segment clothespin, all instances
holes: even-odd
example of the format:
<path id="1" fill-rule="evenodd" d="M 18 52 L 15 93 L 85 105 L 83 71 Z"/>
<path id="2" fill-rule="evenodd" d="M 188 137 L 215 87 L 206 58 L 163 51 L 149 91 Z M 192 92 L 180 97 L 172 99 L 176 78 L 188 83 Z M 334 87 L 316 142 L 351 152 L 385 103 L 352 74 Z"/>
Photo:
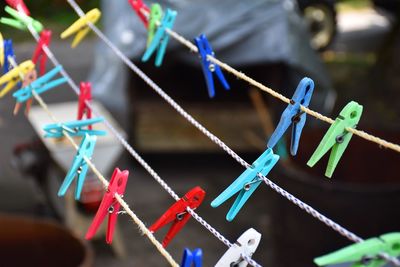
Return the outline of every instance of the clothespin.
<path id="1" fill-rule="evenodd" d="M 0 66 L 2 67 L 4 65 L 5 51 L 5 45 L 3 37 L 1 33 L 0 34 Z"/>
<path id="2" fill-rule="evenodd" d="M 2 17 L 0 20 L 0 23 L 22 30 L 26 31 L 27 30 L 29 25 L 33 27 L 34 30 L 38 33 L 40 33 L 43 29 L 43 25 L 38 21 L 32 18 L 27 15 L 16 10 L 6 5 L 5 10 L 5 11 L 14 18 L 6 18 Z"/>
<path id="3" fill-rule="evenodd" d="M 199 248 L 196 249 L 192 251 L 186 248 L 185 247 L 184 251 L 181 264 L 180 267 L 202 267 L 202 250 Z"/>
<path id="4" fill-rule="evenodd" d="M 150 9 L 144 4 L 142 0 L 129 0 L 129 2 L 132 7 L 139 17 L 141 21 L 142 21 L 146 28 L 148 28 L 148 20 L 146 14 L 150 14 Z"/>
<path id="5" fill-rule="evenodd" d="M 60 78 L 56 80 L 51 81 L 52 78 L 56 75 L 62 70 L 62 66 L 60 65 L 59 65 L 44 75 L 40 77 L 26 87 L 20 89 L 13 94 L 13 97 L 15 97 L 17 102 L 21 103 L 25 102 L 33 97 L 33 91 L 38 94 L 41 94 L 58 86 L 66 82 L 68 80 L 65 78 Z"/>
<path id="6" fill-rule="evenodd" d="M 28 16 L 30 15 L 30 12 L 25 4 L 23 0 L 6 0 L 7 4 L 12 7 L 12 8 L 21 12 Z"/>
<path id="7" fill-rule="evenodd" d="M 188 207 L 192 209 L 196 209 L 200 205 L 204 199 L 205 195 L 205 191 L 201 188 L 197 186 L 188 192 L 168 209 L 149 229 L 153 233 L 157 231 L 168 223 L 173 222 L 164 239 L 162 243 L 163 247 L 166 247 L 178 232 L 180 231 L 190 218 L 191 216 L 186 210 Z"/>
<path id="8" fill-rule="evenodd" d="M 86 118 L 90 119 L 92 117 L 92 113 L 90 108 L 86 103 L 88 100 L 89 102 L 92 100 L 91 89 L 91 83 L 89 82 L 81 82 L 80 85 L 80 92 L 78 102 L 78 111 L 77 118 L 78 120 L 82 120 L 84 115 L 86 115 Z M 91 125 L 89 125 L 89 129 L 91 130 L 92 129 Z"/>
<path id="9" fill-rule="evenodd" d="M 117 194 L 122 197 L 125 191 L 126 186 L 129 174 L 128 170 L 121 171 L 116 167 L 113 173 L 107 190 L 103 198 L 96 214 L 91 225 L 88 230 L 85 237 L 89 241 L 96 233 L 101 224 L 104 220 L 106 215 L 108 215 L 108 222 L 106 234 L 106 241 L 109 245 L 112 243 L 113 235 L 117 220 L 120 208 L 120 203 L 116 200 L 115 195 Z"/>
<path id="10" fill-rule="evenodd" d="M 33 70 L 35 66 L 31 60 L 26 60 L 28 61 L 23 62 L 18 66 L 17 67 L 12 69 L 8 72 L 2 76 L 0 78 L 0 86 L 6 84 L 6 85 L 2 90 L 0 93 L 0 98 L 4 97 L 7 93 L 17 85 L 27 73 Z M 7 58 L 6 61 L 8 61 Z"/>
<path id="11" fill-rule="evenodd" d="M 258 246 L 260 242 L 261 238 L 261 234 L 254 229 L 250 228 L 240 236 L 237 240 L 226 252 L 220 259 L 216 264 L 215 267 L 220 267 L 233 266 L 244 267 L 248 265 L 243 256 L 247 256 L 251 258 Z"/>
<path id="12" fill-rule="evenodd" d="M 149 47 L 153 39 L 157 29 L 157 24 L 162 22 L 161 21 L 163 16 L 163 13 L 161 5 L 157 3 L 151 5 L 151 7 L 148 22 L 148 36 L 147 40 L 146 47 Z"/>
<path id="13" fill-rule="evenodd" d="M 49 30 L 43 30 L 40 35 L 40 38 L 37 45 L 32 58 L 32 60 L 36 65 L 40 56 L 40 70 L 39 75 L 44 75 L 46 71 L 46 68 L 47 56 L 43 49 L 43 45 L 49 47 L 51 40 L 52 32 Z"/>
<path id="14" fill-rule="evenodd" d="M 66 192 L 76 176 L 78 176 L 76 184 L 75 197 L 76 200 L 79 200 L 83 186 L 86 175 L 88 171 L 89 167 L 85 159 L 86 158 L 91 159 L 93 154 L 96 142 L 97 137 L 86 134 L 83 138 L 80 145 L 77 153 L 74 159 L 70 169 L 67 174 L 58 192 L 58 196 L 64 196 Z"/>
<path id="15" fill-rule="evenodd" d="M 207 56 L 215 56 L 211 46 L 208 41 L 205 35 L 201 34 L 200 36 L 195 38 L 194 41 L 199 51 L 200 57 L 202 61 L 202 67 L 208 89 L 209 97 L 212 98 L 215 96 L 215 91 L 213 77 L 213 73 L 215 73 L 223 86 L 227 90 L 231 89 L 225 78 L 219 66 L 213 63 L 208 60 Z"/>
<path id="16" fill-rule="evenodd" d="M 317 148 L 307 163 L 308 166 L 313 167 L 328 151 L 328 150 L 332 148 L 330 155 L 329 160 L 325 174 L 325 176 L 331 178 L 334 171 L 338 163 L 349 143 L 353 135 L 353 134 L 344 130 L 348 127 L 355 128 L 360 120 L 363 109 L 363 106 L 359 105 L 357 102 L 351 101 L 344 107 L 335 121 L 330 127 Z"/>
<path id="17" fill-rule="evenodd" d="M 313 93 L 314 87 L 314 82 L 309 78 L 303 78 L 298 85 L 296 90 L 289 104 L 282 114 L 280 121 L 278 125 L 273 133 L 270 138 L 267 145 L 269 148 L 273 148 L 281 138 L 291 124 L 292 126 L 291 142 L 290 151 L 291 155 L 295 156 L 297 152 L 302 131 L 304 127 L 306 120 L 306 114 L 301 110 L 301 106 L 308 107 Z"/>
<path id="18" fill-rule="evenodd" d="M 64 136 L 64 131 L 68 132 L 69 136 L 84 136 L 87 134 L 92 136 L 94 135 L 98 136 L 102 136 L 106 135 L 106 132 L 101 130 L 84 129 L 84 128 L 104 121 L 104 117 L 98 117 L 92 119 L 72 121 L 63 123 L 50 124 L 43 127 L 43 129 L 46 133 L 44 137 L 47 138 L 60 138 Z"/>
<path id="19" fill-rule="evenodd" d="M 101 13 L 99 9 L 96 8 L 91 10 L 82 17 L 80 18 L 76 21 L 69 27 L 63 32 L 61 34 L 61 38 L 64 39 L 74 34 L 76 34 L 71 46 L 74 49 L 89 32 L 90 28 L 89 29 L 88 23 L 90 23 L 94 24 L 98 21 L 101 16 Z"/>
<path id="20" fill-rule="evenodd" d="M 37 73 L 35 69 L 33 70 L 28 72 L 24 77 L 23 84 L 22 82 L 22 87 L 27 87 L 37 79 Z M 26 101 L 25 115 L 28 115 L 32 104 L 33 103 L 33 99 L 31 98 Z M 14 108 L 13 114 L 16 115 L 19 111 L 22 104 L 23 103 L 17 102 Z"/>
<path id="21" fill-rule="evenodd" d="M 246 170 L 227 188 L 216 198 L 211 202 L 211 206 L 215 208 L 219 206 L 234 195 L 239 192 L 238 196 L 226 216 L 227 221 L 232 221 L 240 210 L 262 181 L 262 179 L 258 177 L 258 173 L 260 173 L 265 176 L 266 176 L 279 160 L 279 156 L 273 153 L 272 149 L 269 148 L 257 159 L 254 162 L 251 167 Z"/>
<path id="22" fill-rule="evenodd" d="M 5 45 L 3 46 L 3 50 L 4 48 L 2 55 L 3 55 L 4 63 L 2 63 L 3 67 L 3 74 L 5 74 L 12 68 L 9 61 L 9 58 L 13 58 L 15 61 L 15 54 L 13 48 L 13 43 L 11 39 L 7 39 L 9 40 L 4 40 L 1 44 Z"/>
<path id="23" fill-rule="evenodd" d="M 169 36 L 167 32 L 166 33 L 167 29 L 172 29 L 176 18 L 177 12 L 168 8 L 160 25 L 158 27 L 153 38 L 152 38 L 151 42 L 148 46 L 142 58 L 143 63 L 144 62 L 148 61 L 152 54 L 157 50 L 156 58 L 155 60 L 155 64 L 157 67 L 161 66 L 166 49 L 168 44 Z M 149 26 L 150 29 L 150 23 Z"/>
<path id="24" fill-rule="evenodd" d="M 395 232 L 382 235 L 378 238 L 371 238 L 359 243 L 351 245 L 334 252 L 314 259 L 314 263 L 320 266 L 334 265 L 342 263 L 347 263 L 352 262 L 354 267 L 360 267 L 364 266 L 375 267 L 381 267 L 386 265 L 386 261 L 379 256 L 380 253 L 384 253 L 390 256 L 395 257 L 400 256 L 400 233 Z"/>

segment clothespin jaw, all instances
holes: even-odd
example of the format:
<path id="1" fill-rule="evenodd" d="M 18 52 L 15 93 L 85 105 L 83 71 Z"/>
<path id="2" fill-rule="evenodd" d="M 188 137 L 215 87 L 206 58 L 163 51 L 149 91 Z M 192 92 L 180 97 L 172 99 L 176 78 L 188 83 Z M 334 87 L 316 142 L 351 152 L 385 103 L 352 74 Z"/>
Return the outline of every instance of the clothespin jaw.
<path id="1" fill-rule="evenodd" d="M 340 113 L 333 124 L 330 127 L 317 148 L 307 163 L 308 166 L 313 167 L 328 151 L 328 150 L 332 148 L 330 155 L 329 160 L 325 174 L 325 176 L 331 178 L 336 167 L 338 163 L 349 143 L 351 139 L 353 134 L 347 131 L 346 128 L 355 128 L 357 125 L 361 117 L 363 109 L 363 107 L 356 102 L 352 101 L 346 105 Z"/>
<path id="2" fill-rule="evenodd" d="M 251 167 L 246 170 L 227 188 L 216 198 L 211 202 L 211 206 L 215 208 L 221 205 L 235 194 L 239 192 L 239 193 L 231 208 L 227 214 L 226 220 L 232 221 L 246 202 L 261 183 L 262 179 L 257 175 L 260 173 L 265 176 L 269 173 L 271 169 L 275 166 L 279 159 L 278 155 L 274 154 L 271 148 L 269 148 L 253 163 Z"/>
<path id="3" fill-rule="evenodd" d="M 89 167 L 84 158 L 91 159 L 93 154 L 96 142 L 96 136 L 91 136 L 86 134 L 83 138 L 73 162 L 70 169 L 67 174 L 58 192 L 58 197 L 64 196 L 69 187 L 72 183 L 75 177 L 78 176 L 77 183 L 76 181 L 75 199 L 79 200 L 83 186 Z"/>
<path id="4" fill-rule="evenodd" d="M 117 220 L 120 208 L 120 203 L 116 200 L 115 195 L 117 194 L 122 197 L 125 191 L 128 179 L 129 173 L 127 170 L 121 171 L 116 167 L 110 180 L 108 188 L 103 198 L 96 214 L 86 234 L 85 239 L 90 240 L 95 235 L 98 229 L 105 218 L 108 214 L 108 222 L 106 236 L 106 243 L 111 244 L 113 239 L 113 235 Z"/>
<path id="5" fill-rule="evenodd" d="M 32 18 L 25 14 L 14 9 L 9 6 L 5 6 L 5 11 L 14 18 L 6 18 L 2 17 L 0 20 L 0 23 L 25 31 L 28 30 L 28 26 L 32 26 L 34 30 L 38 33 L 40 33 L 43 29 L 43 25 L 38 21 Z"/>
<path id="6" fill-rule="evenodd" d="M 92 100 L 91 87 L 91 83 L 89 82 L 81 82 L 80 85 L 80 92 L 78 102 L 78 109 L 77 120 L 81 120 L 85 114 L 86 118 L 90 119 L 92 117 L 92 113 L 90 108 L 86 103 L 88 100 L 89 102 Z M 91 126 L 89 126 L 90 131 L 91 130 Z"/>
<path id="7" fill-rule="evenodd" d="M 153 233 L 157 231 L 164 226 L 169 223 L 173 223 L 166 235 L 162 243 L 165 248 L 179 231 L 180 231 L 190 218 L 192 216 L 187 212 L 187 208 L 195 209 L 200 206 L 204 199 L 205 195 L 205 191 L 201 188 L 197 186 L 188 192 L 168 209 L 153 225 L 148 228 Z"/>
<path id="8" fill-rule="evenodd" d="M 43 30 L 40 35 L 40 38 L 37 45 L 32 58 L 32 60 L 36 65 L 40 56 L 40 69 L 39 73 L 41 76 L 45 74 L 46 70 L 47 55 L 46 54 L 43 49 L 43 46 L 49 46 L 51 41 L 52 32 L 49 30 Z"/>
<path id="9" fill-rule="evenodd" d="M 247 263 L 243 257 L 243 255 L 250 257 L 254 254 L 260 242 L 261 238 L 261 234 L 254 229 L 250 228 L 239 237 L 232 247 L 229 248 L 216 264 L 215 267 L 219 267 L 234 266 L 243 267 L 247 266 Z"/>
<path id="10" fill-rule="evenodd" d="M 0 98 L 4 97 L 9 91 L 17 85 L 17 83 L 21 81 L 21 75 L 24 76 L 29 72 L 33 70 L 34 70 L 35 66 L 31 60 L 28 60 L 23 62 L 18 66 L 17 67 L 12 69 L 4 75 L 0 77 L 0 86 L 6 84 L 6 85 L 0 92 Z"/>
<path id="11" fill-rule="evenodd" d="M 155 34 L 147 48 L 142 58 L 143 63 L 144 62 L 148 61 L 152 54 L 157 50 L 155 62 L 155 66 L 160 67 L 162 63 L 165 54 L 169 39 L 169 36 L 166 29 L 172 29 L 177 15 L 176 11 L 169 9 L 168 8 L 163 18 L 161 23 L 158 27 Z M 151 21 L 150 20 L 149 29 L 151 25 Z"/>
<path id="12" fill-rule="evenodd" d="M 400 233 L 389 233 L 376 238 L 371 238 L 360 243 L 350 245 L 337 251 L 328 254 L 323 256 L 318 257 L 314 259 L 314 263 L 319 266 L 336 265 L 334 264 L 347 263 L 352 262 L 355 267 L 367 266 L 372 267 L 380 267 L 386 265 L 386 261 L 379 257 L 379 253 L 384 253 L 397 258 L 400 254 Z"/>
<path id="13" fill-rule="evenodd" d="M 15 54 L 13 48 L 13 43 L 11 39 L 7 40 L 5 40 L 1 43 L 4 44 L 3 49 L 4 47 L 4 52 L 2 53 L 4 58 L 3 71 L 4 74 L 8 72 L 11 68 L 10 61 L 9 63 L 9 58 L 11 58 L 15 59 Z"/>
<path id="14" fill-rule="evenodd" d="M 151 6 L 148 23 L 148 36 L 147 40 L 146 47 L 149 47 L 153 39 L 157 29 L 157 24 L 162 22 L 161 21 L 163 16 L 163 13 L 161 5 L 157 3 L 155 3 L 151 5 Z"/>
<path id="15" fill-rule="evenodd" d="M 202 267 L 202 250 L 199 248 L 196 249 L 192 251 L 187 248 L 185 248 L 184 251 L 181 264 L 180 267 Z"/>
<path id="16" fill-rule="evenodd" d="M 22 85 L 22 87 L 27 87 L 37 79 L 37 73 L 35 69 L 34 69 L 31 71 L 27 72 L 24 78 Z M 30 109 L 33 102 L 33 99 L 29 99 L 26 104 L 25 113 L 26 117 L 29 113 Z M 13 114 L 16 115 L 19 111 L 22 104 L 23 103 L 17 102 L 14 108 Z"/>
<path id="17" fill-rule="evenodd" d="M 23 0 L 6 0 L 7 4 L 13 8 L 14 9 L 24 13 L 25 15 L 29 16 L 30 14 L 30 12 L 25 4 Z"/>
<path id="18" fill-rule="evenodd" d="M 144 4 L 142 0 L 129 0 L 129 2 L 132 7 L 139 17 L 141 21 L 142 21 L 146 28 L 148 28 L 148 20 L 146 14 L 150 14 L 150 9 Z M 158 20 L 162 19 L 161 18 L 161 15 L 160 17 Z"/>
<path id="19" fill-rule="evenodd" d="M 301 110 L 301 106 L 308 107 L 313 93 L 314 87 L 314 83 L 312 79 L 306 77 L 302 79 L 298 85 L 292 98 L 289 104 L 282 114 L 280 121 L 278 125 L 273 133 L 270 138 L 267 145 L 269 148 L 273 148 L 282 137 L 285 132 L 286 132 L 290 125 L 292 125 L 291 144 L 290 149 L 291 155 L 296 156 L 298 148 L 302 131 L 304 127 L 306 120 L 306 114 Z"/>
<path id="20" fill-rule="evenodd" d="M 88 23 L 90 23 L 94 24 L 98 21 L 101 16 L 101 13 L 99 9 L 96 8 L 91 10 L 82 17 L 80 18 L 76 21 L 69 27 L 63 32 L 61 34 L 61 38 L 64 39 L 74 34 L 76 34 L 76 35 L 71 45 L 72 48 L 75 48 L 82 40 L 88 33 L 90 29 L 88 25 Z"/>
<path id="21" fill-rule="evenodd" d="M 214 57 L 215 55 L 210 44 L 209 43 L 205 35 L 201 34 L 200 36 L 195 38 L 194 41 L 198 48 L 199 52 L 202 62 L 202 68 L 205 78 L 208 90 L 209 96 L 212 99 L 215 95 L 215 91 L 213 77 L 213 73 L 215 73 L 223 86 L 227 90 L 231 89 L 223 74 L 219 66 L 211 62 L 208 58 L 208 56 Z"/>
<path id="22" fill-rule="evenodd" d="M 106 135 L 106 132 L 101 130 L 95 130 L 89 129 L 89 126 L 93 126 L 91 125 L 105 121 L 103 117 L 98 117 L 92 119 L 72 121 L 64 123 L 49 124 L 43 127 L 43 129 L 46 133 L 44 137 L 47 138 L 60 138 L 64 136 L 64 132 L 68 132 L 69 136 L 84 136 L 87 134 L 91 136 L 95 135 L 98 136 L 102 136 Z M 88 127 L 88 129 L 83 128 Z"/>
<path id="23" fill-rule="evenodd" d="M 5 46 L 3 37 L 1 33 L 0 34 L 0 66 L 2 67 L 4 64 L 5 52 L 4 48 Z"/>

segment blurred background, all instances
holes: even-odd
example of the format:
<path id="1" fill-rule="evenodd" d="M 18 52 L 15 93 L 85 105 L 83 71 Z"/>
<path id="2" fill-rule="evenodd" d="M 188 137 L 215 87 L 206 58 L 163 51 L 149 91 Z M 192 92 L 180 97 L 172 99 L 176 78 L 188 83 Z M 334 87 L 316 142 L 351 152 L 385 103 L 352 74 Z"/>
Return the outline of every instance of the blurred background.
<path id="1" fill-rule="evenodd" d="M 218 58 L 290 98 L 299 82 L 305 75 L 315 80 L 315 88 L 311 108 L 333 118 L 353 99 L 365 107 L 358 128 L 395 143 L 400 143 L 399 131 L 400 41 L 399 23 L 400 0 L 289 0 L 219 1 L 165 0 L 160 2 L 163 8 L 170 7 L 179 12 L 174 29 L 189 40 L 201 33 L 206 34 Z M 25 0 L 32 15 L 53 31 L 51 49 L 75 82 L 92 81 L 94 100 L 116 127 L 122 131 L 131 144 L 166 182 L 181 196 L 198 184 L 208 193 L 198 213 L 233 243 L 250 226 L 262 234 L 262 240 L 253 258 L 264 266 L 313 266 L 313 258 L 349 245 L 349 241 L 310 216 L 266 186 L 260 186 L 233 222 L 226 222 L 225 215 L 233 202 L 229 201 L 217 209 L 211 208 L 210 202 L 243 172 L 243 168 L 180 116 L 134 74 L 103 44 L 91 33 L 75 50 L 70 48 L 69 40 L 61 40 L 58 35 L 78 18 L 70 6 L 63 0 Z M 93 174 L 89 173 L 81 201 L 76 203 L 70 194 L 63 198 L 57 198 L 57 192 L 75 153 L 65 144 L 54 144 L 39 137 L 43 114 L 39 106 L 33 108 L 29 116 L 13 116 L 14 99 L 9 95 L 1 100 L 0 111 L 1 148 L 0 159 L 0 250 L 6 266 L 165 266 L 166 262 L 126 215 L 121 215 L 113 246 L 105 245 L 104 228 L 92 242 L 84 241 L 83 237 L 102 197 L 102 188 Z M 268 140 L 286 106 L 278 100 L 225 73 L 232 90 L 225 91 L 216 79 L 216 98 L 209 99 L 199 58 L 171 38 L 162 68 L 155 68 L 152 60 L 146 63 L 139 61 L 145 49 L 146 31 L 126 0 L 80 1 L 83 11 L 99 6 L 104 14 L 99 25 L 106 35 L 148 75 L 202 124 L 249 162 L 253 162 L 265 149 Z M 327 156 L 312 169 L 305 165 L 329 126 L 308 116 L 297 157 L 288 156 L 289 133 L 276 148 L 282 159 L 267 177 L 335 221 L 364 238 L 373 237 L 399 229 L 396 215 L 400 202 L 400 188 L 397 175 L 399 155 L 355 136 L 339 164 L 332 179 L 324 178 Z M 148 227 L 173 204 L 173 200 L 159 185 L 121 146 L 109 132 L 110 137 L 97 143 L 94 161 L 108 178 L 115 167 L 131 170 L 125 199 Z M 228 248 L 192 218 L 167 249 L 178 262 L 185 247 L 203 249 L 205 266 L 213 266 Z M 45 94 L 44 99 L 55 113 L 75 119 L 77 97 L 66 85 Z M 1 25 L 2 37 L 13 40 L 17 61 L 21 62 L 31 57 L 36 45 L 30 34 Z M 163 239 L 167 228 L 155 234 L 159 241 Z"/>

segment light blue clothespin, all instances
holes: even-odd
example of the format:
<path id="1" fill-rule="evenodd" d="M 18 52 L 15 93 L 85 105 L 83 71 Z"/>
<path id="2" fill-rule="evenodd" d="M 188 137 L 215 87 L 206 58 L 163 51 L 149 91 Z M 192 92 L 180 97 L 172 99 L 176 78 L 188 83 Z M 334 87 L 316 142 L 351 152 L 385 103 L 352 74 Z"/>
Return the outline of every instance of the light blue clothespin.
<path id="1" fill-rule="evenodd" d="M 62 66 L 60 65 L 59 65 L 44 75 L 40 77 L 26 87 L 20 89 L 13 94 L 13 97 L 15 97 L 17 102 L 21 103 L 26 101 L 33 97 L 32 91 L 34 90 L 37 94 L 41 94 L 68 81 L 67 80 L 66 78 L 62 78 L 55 80 L 51 81 L 52 78 L 56 75 L 62 70 Z"/>
<path id="2" fill-rule="evenodd" d="M 87 134 L 91 135 L 102 136 L 106 135 L 106 132 L 101 130 L 96 130 L 84 129 L 84 127 L 98 123 L 103 122 L 105 118 L 101 117 L 89 119 L 83 120 L 77 120 L 63 123 L 49 124 L 43 127 L 43 129 L 46 133 L 44 137 L 47 138 L 59 138 L 64 136 L 63 131 L 67 131 L 70 136 L 83 136 Z"/>
<path id="3" fill-rule="evenodd" d="M 142 61 L 145 62 L 149 60 L 153 53 L 157 50 L 155 64 L 157 67 L 161 66 L 166 49 L 168 44 L 169 36 L 165 29 L 172 29 L 177 15 L 176 11 L 169 9 L 167 9 L 162 21 L 157 30 L 151 42 L 147 48 L 142 58 Z"/>
<path id="4" fill-rule="evenodd" d="M 71 167 L 64 180 L 58 192 L 58 196 L 64 196 L 67 190 L 71 184 L 74 179 L 76 175 L 78 175 L 77 182 L 76 181 L 75 199 L 79 200 L 83 186 L 86 175 L 89 167 L 84 158 L 84 157 L 91 158 L 93 154 L 96 142 L 96 136 L 91 136 L 87 134 L 83 138 L 77 153 L 75 157 Z"/>
<path id="5" fill-rule="evenodd" d="M 182 260 L 180 267 L 202 267 L 202 251 L 200 248 L 194 249 L 196 250 L 191 251 L 185 247 Z"/>
<path id="6" fill-rule="evenodd" d="M 212 201 L 211 206 L 215 208 L 222 204 L 228 199 L 238 192 L 240 192 L 228 213 L 226 217 L 227 221 L 232 221 L 245 203 L 260 184 L 262 181 L 257 174 L 260 173 L 265 176 L 266 176 L 279 160 L 279 156 L 273 153 L 273 149 L 269 148 L 252 164 L 252 167 L 243 172 L 238 178 L 215 199 Z"/>
<path id="7" fill-rule="evenodd" d="M 306 113 L 301 111 L 300 106 L 308 107 L 311 100 L 312 95 L 314 88 L 314 83 L 312 79 L 308 78 L 303 78 L 298 85 L 296 90 L 291 100 L 291 102 L 283 112 L 279 123 L 269 140 L 267 145 L 269 148 L 273 148 L 281 138 L 291 124 L 292 126 L 291 142 L 290 151 L 291 155 L 295 156 L 297 152 L 302 131 L 304 127 L 306 120 Z"/>

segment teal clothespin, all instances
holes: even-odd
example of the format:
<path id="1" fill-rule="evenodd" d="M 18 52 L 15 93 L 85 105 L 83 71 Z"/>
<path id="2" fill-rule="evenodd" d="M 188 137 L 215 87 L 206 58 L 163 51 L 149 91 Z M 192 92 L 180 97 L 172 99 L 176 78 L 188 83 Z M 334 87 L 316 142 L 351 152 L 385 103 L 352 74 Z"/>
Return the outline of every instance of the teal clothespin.
<path id="1" fill-rule="evenodd" d="M 153 39 L 157 29 L 157 23 L 161 23 L 163 13 L 161 5 L 157 3 L 151 5 L 149 18 L 148 31 L 147 45 L 145 46 L 149 47 Z"/>
<path id="2" fill-rule="evenodd" d="M 166 50 L 168 44 L 169 36 L 165 29 L 172 29 L 177 15 L 176 11 L 169 9 L 167 9 L 163 19 L 156 32 L 151 42 L 148 46 L 142 58 L 143 63 L 144 62 L 148 61 L 152 54 L 157 50 L 155 64 L 158 68 L 161 66 Z"/>
<path id="3" fill-rule="evenodd" d="M 211 206 L 215 208 L 219 206 L 238 192 L 240 192 L 228 213 L 226 217 L 227 221 L 232 221 L 248 199 L 257 188 L 262 181 L 257 174 L 260 173 L 265 176 L 266 176 L 279 160 L 279 156 L 273 153 L 273 150 L 269 148 L 252 164 L 252 167 L 243 172 L 237 179 L 216 198 L 212 201 Z"/>
<path id="4" fill-rule="evenodd" d="M 352 267 L 381 267 L 385 265 L 386 261 L 378 256 L 380 253 L 384 253 L 390 256 L 396 257 L 400 256 L 400 233 L 389 233 L 376 238 L 372 238 L 356 244 L 353 244 L 337 251 L 331 253 L 314 259 L 315 264 L 322 266 L 351 262 L 353 263 Z"/>
<path id="5" fill-rule="evenodd" d="M 103 117 L 98 117 L 90 119 L 82 120 L 78 120 L 62 123 L 49 124 L 43 127 L 43 129 L 46 133 L 44 137 L 47 138 L 60 138 L 64 136 L 64 131 L 68 132 L 70 136 L 83 136 L 87 134 L 91 135 L 102 136 L 106 135 L 106 132 L 101 130 L 97 130 L 85 129 L 85 127 L 89 127 L 91 125 L 105 121 Z"/>
<path id="6" fill-rule="evenodd" d="M 353 134 L 344 130 L 348 127 L 351 128 L 355 128 L 360 120 L 363 109 L 363 107 L 356 102 L 352 101 L 344 107 L 335 121 L 330 127 L 317 148 L 307 163 L 308 166 L 313 167 L 328 151 L 328 150 L 332 148 L 330 155 L 329 160 L 325 174 L 330 179 L 339 161 L 343 154 L 351 139 Z"/>
<path id="7" fill-rule="evenodd" d="M 93 154 L 96 142 L 96 136 L 91 136 L 86 134 L 83 138 L 77 153 L 75 157 L 71 167 L 64 180 L 58 192 L 58 196 L 64 196 L 67 190 L 71 184 L 74 179 L 76 175 L 78 176 L 76 186 L 75 195 L 75 199 L 79 201 L 82 190 L 85 178 L 89 167 L 84 158 L 86 157 L 90 159 Z"/>
<path id="8" fill-rule="evenodd" d="M 16 28 L 22 30 L 28 30 L 28 25 L 30 25 L 34 28 L 37 33 L 40 33 L 43 29 L 43 25 L 38 21 L 22 13 L 21 13 L 14 9 L 6 5 L 5 10 L 5 11 L 14 18 L 7 18 L 3 17 L 0 19 L 0 23 Z"/>

